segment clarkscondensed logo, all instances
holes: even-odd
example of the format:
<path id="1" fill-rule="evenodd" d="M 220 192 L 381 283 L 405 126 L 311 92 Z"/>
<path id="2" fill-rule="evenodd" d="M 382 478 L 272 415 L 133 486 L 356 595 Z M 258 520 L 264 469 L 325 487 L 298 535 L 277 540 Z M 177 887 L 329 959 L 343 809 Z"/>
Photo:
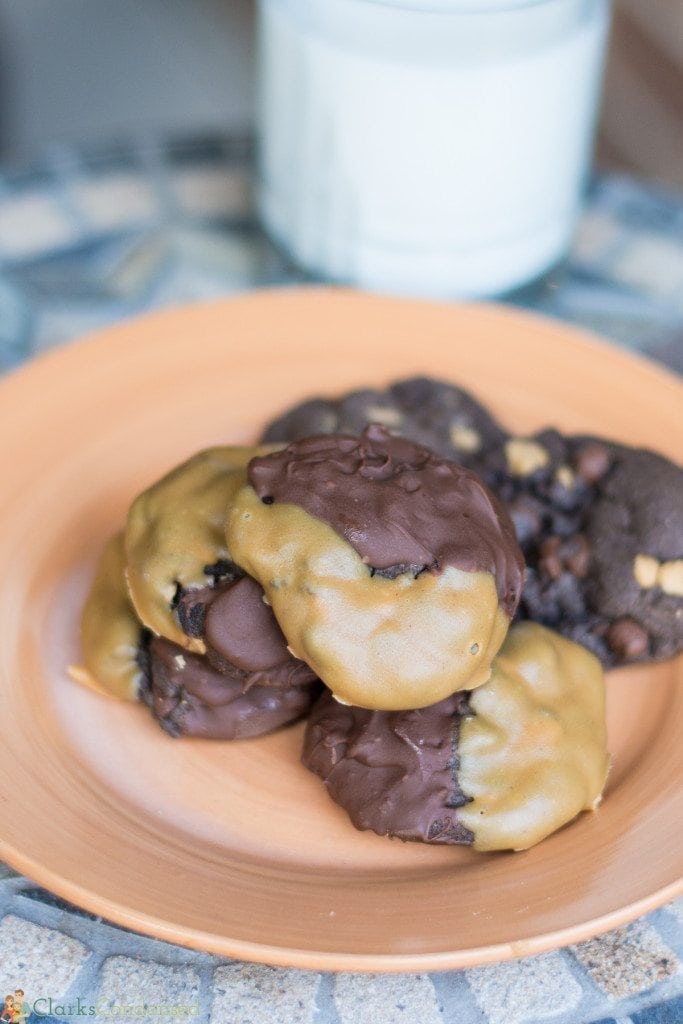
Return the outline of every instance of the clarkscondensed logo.
<path id="1" fill-rule="evenodd" d="M 3 1010 L 0 1019 L 5 1024 L 25 1024 L 31 1013 L 31 1009 L 28 1003 L 25 999 L 24 989 L 16 988 L 13 994 L 9 994 L 5 996 Z"/>
<path id="2" fill-rule="evenodd" d="M 200 1010 L 199 1003 L 178 1004 L 161 1002 L 157 1003 L 146 1002 L 143 995 L 132 999 L 127 995 L 121 999 L 101 999 L 94 1003 L 75 995 L 68 1000 L 59 1000 L 49 996 L 40 996 L 30 1002 L 26 1000 L 24 990 L 18 987 L 13 994 L 5 995 L 3 1010 L 0 1016 L 0 1024 L 25 1024 L 31 1018 L 30 1024 L 37 1024 L 36 1018 L 46 1017 L 61 1018 L 87 1017 L 108 1019 L 115 1018 L 134 1018 L 177 1017 L 186 1019 L 199 1016 Z"/>

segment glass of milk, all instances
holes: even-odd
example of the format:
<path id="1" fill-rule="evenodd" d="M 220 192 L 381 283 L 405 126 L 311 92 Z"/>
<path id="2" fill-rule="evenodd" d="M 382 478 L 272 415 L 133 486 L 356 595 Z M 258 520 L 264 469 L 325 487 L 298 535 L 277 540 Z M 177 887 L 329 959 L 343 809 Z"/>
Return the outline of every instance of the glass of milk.
<path id="1" fill-rule="evenodd" d="M 267 229 L 301 266 L 324 278 L 375 290 L 443 298 L 501 295 L 539 277 L 563 257 L 570 243 L 589 162 L 609 16 L 609 0 L 259 0 L 259 74 L 260 213 Z"/>

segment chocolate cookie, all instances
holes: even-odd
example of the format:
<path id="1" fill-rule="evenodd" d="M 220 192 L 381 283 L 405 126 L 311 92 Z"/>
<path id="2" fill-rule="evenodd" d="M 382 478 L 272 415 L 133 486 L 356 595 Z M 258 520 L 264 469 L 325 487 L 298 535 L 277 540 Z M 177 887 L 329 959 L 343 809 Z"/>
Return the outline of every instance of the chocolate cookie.
<path id="1" fill-rule="evenodd" d="M 340 699 L 360 706 L 393 709 L 427 706 L 457 690 L 480 685 L 489 677 L 491 660 L 502 642 L 519 599 L 525 566 L 507 513 L 474 474 L 454 462 L 437 457 L 429 450 L 372 425 L 359 437 L 325 435 L 294 443 L 283 450 L 249 462 L 249 483 L 234 498 L 226 522 L 227 544 L 236 562 L 261 583 L 293 653 L 312 668 Z"/>
<path id="2" fill-rule="evenodd" d="M 587 515 L 585 529 L 590 555 L 586 586 L 589 605 L 609 622 L 605 639 L 615 662 L 667 658 L 683 648 L 683 470 L 653 452 L 613 446 L 610 468 L 597 483 L 597 496 Z"/>
<path id="3" fill-rule="evenodd" d="M 307 724 L 302 759 L 304 764 L 323 779 L 332 798 L 344 808 L 358 829 L 370 829 L 381 835 L 438 844 L 467 844 L 479 850 L 526 849 L 599 802 L 609 764 L 606 746 L 604 678 L 598 661 L 589 652 L 536 624 L 514 624 L 494 663 L 490 681 L 468 693 L 457 693 L 428 708 L 396 712 L 371 711 L 339 704 L 328 692 L 315 704 Z"/>
<path id="4" fill-rule="evenodd" d="M 683 470 L 659 455 L 592 437 L 563 437 L 555 431 L 544 431 L 529 439 L 510 438 L 501 449 L 489 452 L 480 469 L 484 479 L 507 505 L 526 556 L 528 569 L 519 615 L 540 622 L 589 647 L 606 666 L 670 657 L 683 647 Z"/>
<path id="5" fill-rule="evenodd" d="M 506 433 L 485 408 L 467 392 L 449 383 L 423 377 L 401 380 L 384 390 L 367 389 L 357 390 L 339 398 L 315 398 L 297 406 L 269 424 L 263 434 L 263 442 L 290 442 L 320 434 L 341 434 L 358 435 L 371 423 L 379 423 L 394 435 L 400 435 L 429 448 L 439 455 L 469 466 L 492 447 L 503 442 Z"/>

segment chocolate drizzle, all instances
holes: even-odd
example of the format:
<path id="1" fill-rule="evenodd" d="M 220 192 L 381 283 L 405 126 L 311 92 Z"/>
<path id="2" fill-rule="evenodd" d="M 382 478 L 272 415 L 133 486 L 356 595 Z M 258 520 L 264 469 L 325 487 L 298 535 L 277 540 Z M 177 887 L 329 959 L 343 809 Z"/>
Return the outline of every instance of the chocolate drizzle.
<path id="1" fill-rule="evenodd" d="M 252 459 L 248 468 L 249 481 L 262 501 L 294 504 L 333 527 L 375 571 L 387 572 L 406 567 L 415 574 L 426 569 L 438 573 L 448 565 L 470 572 L 490 572 L 494 577 L 501 606 L 511 618 L 520 598 L 525 564 L 506 510 L 473 473 L 417 444 L 388 434 L 380 425 L 370 425 L 360 438 L 341 435 L 318 436 L 297 442 L 276 453 Z"/>

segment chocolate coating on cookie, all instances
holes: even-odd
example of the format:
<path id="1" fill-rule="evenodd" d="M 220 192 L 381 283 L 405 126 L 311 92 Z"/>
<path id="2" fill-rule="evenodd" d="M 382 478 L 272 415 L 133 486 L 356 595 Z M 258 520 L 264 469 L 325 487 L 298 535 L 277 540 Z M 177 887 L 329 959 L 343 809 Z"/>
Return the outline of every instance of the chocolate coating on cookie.
<path id="1" fill-rule="evenodd" d="M 207 611 L 204 638 L 212 648 L 241 670 L 254 671 L 270 669 L 289 659 L 285 638 L 269 605 L 265 604 L 263 589 L 252 579 L 247 576 L 223 589 L 211 603 Z"/>
<path id="2" fill-rule="evenodd" d="M 307 712 L 317 693 L 316 685 L 292 686 L 280 689 L 256 684 L 246 685 L 244 678 L 233 678 L 214 669 L 206 657 L 193 653 L 163 638 L 151 637 L 146 654 L 147 672 L 141 696 L 163 728 L 172 736 L 188 736 L 224 740 L 244 739 L 266 734 L 298 719 Z"/>
<path id="3" fill-rule="evenodd" d="M 314 437 L 288 445 L 284 450 L 250 461 L 247 475 L 257 495 L 266 503 L 278 502 L 295 505 L 330 525 L 373 570 L 389 570 L 397 566 L 417 572 L 441 572 L 448 565 L 467 572 L 490 572 L 494 577 L 501 605 L 511 618 L 520 598 L 525 564 L 506 511 L 473 473 L 404 438 L 392 437 L 379 425 L 370 425 L 359 438 L 336 435 Z"/>
<path id="4" fill-rule="evenodd" d="M 323 778 L 332 798 L 346 809 L 357 828 L 375 830 L 378 834 L 433 843 L 470 844 L 481 850 L 526 849 L 599 801 L 609 764 L 606 746 L 604 681 L 599 662 L 584 649 L 532 623 L 514 625 L 494 663 L 490 681 L 468 694 L 457 694 L 421 711 L 373 712 L 338 705 L 329 695 L 323 696 L 310 713 L 302 757 L 304 764 Z"/>
<path id="5" fill-rule="evenodd" d="M 218 586 L 190 592 L 181 599 L 182 613 L 179 617 L 182 623 L 188 617 L 206 646 L 206 658 L 214 668 L 232 677 L 242 679 L 246 690 L 254 685 L 269 686 L 282 689 L 311 682 L 316 679 L 315 673 L 303 662 L 293 657 L 288 649 L 286 640 L 260 585 L 248 575 Z M 201 609 L 201 615 L 187 613 L 190 608 L 194 610 Z"/>
<path id="6" fill-rule="evenodd" d="M 327 690 L 314 705 L 307 723 L 302 756 L 303 764 L 323 779 L 333 800 L 344 807 L 356 828 L 402 839 L 444 844 L 472 844 L 475 835 L 459 821 L 455 813 L 466 801 L 458 781 L 458 739 L 461 717 L 468 712 L 467 693 L 459 692 L 427 708 L 397 712 L 374 711 L 340 705 Z"/>
<path id="7" fill-rule="evenodd" d="M 399 381 L 385 390 L 369 389 L 356 390 L 338 399 L 316 398 L 297 406 L 269 425 L 263 435 L 263 440 L 290 442 L 323 433 L 359 435 L 370 423 L 380 423 L 393 434 L 405 437 L 428 447 L 441 456 L 470 466 L 491 447 L 502 443 L 507 434 L 486 409 L 467 392 L 449 383 L 424 377 L 418 377 Z"/>

